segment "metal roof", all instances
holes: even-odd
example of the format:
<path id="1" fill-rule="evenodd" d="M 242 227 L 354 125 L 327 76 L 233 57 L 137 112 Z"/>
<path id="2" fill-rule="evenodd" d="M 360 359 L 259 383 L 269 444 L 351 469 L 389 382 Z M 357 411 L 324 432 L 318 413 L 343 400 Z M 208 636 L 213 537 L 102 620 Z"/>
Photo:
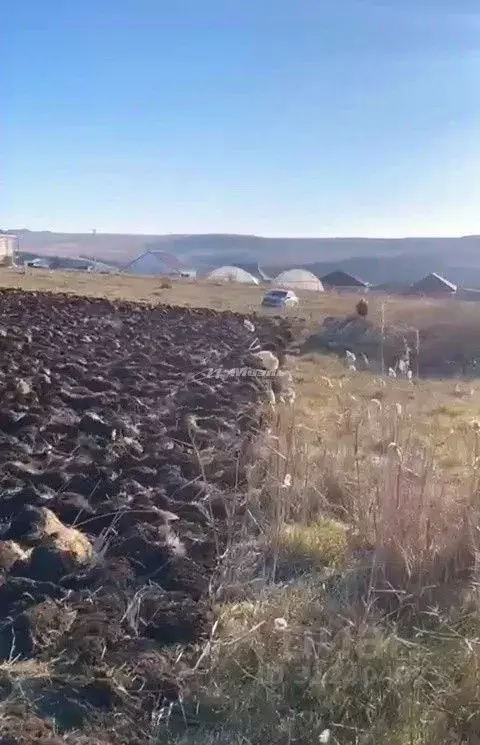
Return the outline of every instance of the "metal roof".
<path id="1" fill-rule="evenodd" d="M 442 276 L 434 272 L 432 272 L 417 282 L 413 284 L 411 289 L 415 291 L 424 291 L 447 290 L 451 292 L 456 292 L 457 286 Z"/>
<path id="2" fill-rule="evenodd" d="M 367 287 L 368 283 L 357 277 L 349 273 L 342 270 L 335 270 L 321 277 L 321 283 L 333 286 L 346 287 Z"/>

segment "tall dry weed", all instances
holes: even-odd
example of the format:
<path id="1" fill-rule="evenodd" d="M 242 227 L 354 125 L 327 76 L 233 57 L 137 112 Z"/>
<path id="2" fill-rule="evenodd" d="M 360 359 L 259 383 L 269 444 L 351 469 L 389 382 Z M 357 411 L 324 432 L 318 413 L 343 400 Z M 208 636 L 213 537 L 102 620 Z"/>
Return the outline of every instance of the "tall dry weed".
<path id="1" fill-rule="evenodd" d="M 371 580 L 378 602 L 387 611 L 406 605 L 423 608 L 449 596 L 451 588 L 471 579 L 475 570 L 479 531 L 479 438 L 473 426 L 463 445 L 464 477 L 461 482 L 448 480 L 438 463 L 438 448 L 419 436 L 416 418 L 399 403 L 373 400 L 361 406 L 348 391 L 342 391 L 337 400 L 337 410 L 325 417 L 325 430 L 319 417 L 318 429 L 307 426 L 294 407 L 279 412 L 264 455 L 268 462 L 262 473 L 262 483 L 253 483 L 251 509 L 278 560 L 288 525 L 305 526 L 305 531 L 322 517 L 345 521 L 349 529 L 349 554 L 346 562 L 372 568 Z"/>

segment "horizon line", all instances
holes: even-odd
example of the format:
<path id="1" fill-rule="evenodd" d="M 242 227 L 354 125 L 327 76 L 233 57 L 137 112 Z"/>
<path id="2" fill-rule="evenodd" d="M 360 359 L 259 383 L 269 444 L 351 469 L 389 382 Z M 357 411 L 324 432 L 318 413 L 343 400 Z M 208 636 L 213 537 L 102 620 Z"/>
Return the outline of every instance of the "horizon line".
<path id="1" fill-rule="evenodd" d="M 416 234 L 396 236 L 380 235 L 293 235 L 261 235 L 253 233 L 231 232 L 192 232 L 169 232 L 165 233 L 137 232 L 81 231 L 75 231 L 48 229 L 24 228 L 14 229 L 8 228 L 1 231 L 5 234 L 16 235 L 23 233 L 48 233 L 54 235 L 71 235 L 88 237 L 105 236 L 128 236 L 168 238 L 184 238 L 209 236 L 216 237 L 222 236 L 227 237 L 234 237 L 251 238 L 259 240 L 330 240 L 334 241 L 361 240 L 379 241 L 383 240 L 394 241 L 419 240 L 457 240 L 473 238 L 480 238 L 480 233 L 472 233 L 456 235 Z"/>

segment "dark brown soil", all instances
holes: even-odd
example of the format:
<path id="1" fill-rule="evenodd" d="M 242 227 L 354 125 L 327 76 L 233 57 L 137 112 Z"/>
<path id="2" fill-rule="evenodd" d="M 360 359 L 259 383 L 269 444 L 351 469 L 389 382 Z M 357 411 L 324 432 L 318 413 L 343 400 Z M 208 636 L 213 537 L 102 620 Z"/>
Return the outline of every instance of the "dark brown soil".
<path id="1" fill-rule="evenodd" d="M 10 290 L 0 294 L 0 660 L 34 659 L 47 665 L 50 677 L 22 681 L 22 692 L 30 691 L 28 711 L 9 711 L 1 720 L 0 745 L 71 742 L 126 744 L 145 742 L 152 712 L 176 697 L 185 681 L 190 649 L 209 636 L 212 620 L 208 589 L 225 533 L 224 518 L 245 487 L 245 471 L 256 435 L 263 426 L 261 405 L 267 400 L 268 378 L 205 377 L 207 368 L 248 366 L 253 363 L 249 349 L 255 337 L 238 314 L 164 306 L 152 308 L 134 304 Z M 293 336 L 286 320 L 254 318 L 260 345 L 271 343 L 276 350 L 288 348 Z M 15 681 L 7 675 L 0 685 L 0 698 L 5 708 L 15 692 Z M 188 645 L 182 661 L 178 663 L 178 644 Z"/>

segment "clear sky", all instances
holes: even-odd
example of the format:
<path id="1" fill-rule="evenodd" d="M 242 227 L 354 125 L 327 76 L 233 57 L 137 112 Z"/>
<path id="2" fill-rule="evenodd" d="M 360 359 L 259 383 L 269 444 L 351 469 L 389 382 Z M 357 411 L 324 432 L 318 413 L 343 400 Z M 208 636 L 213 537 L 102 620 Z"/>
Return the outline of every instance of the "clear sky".
<path id="1" fill-rule="evenodd" d="M 480 4 L 473 0 L 18 0 L 3 11 L 0 60 L 1 116 L 1 227 L 79 231 L 165 233 L 236 232 L 277 236 L 350 236 L 455 235 L 480 232 Z"/>

